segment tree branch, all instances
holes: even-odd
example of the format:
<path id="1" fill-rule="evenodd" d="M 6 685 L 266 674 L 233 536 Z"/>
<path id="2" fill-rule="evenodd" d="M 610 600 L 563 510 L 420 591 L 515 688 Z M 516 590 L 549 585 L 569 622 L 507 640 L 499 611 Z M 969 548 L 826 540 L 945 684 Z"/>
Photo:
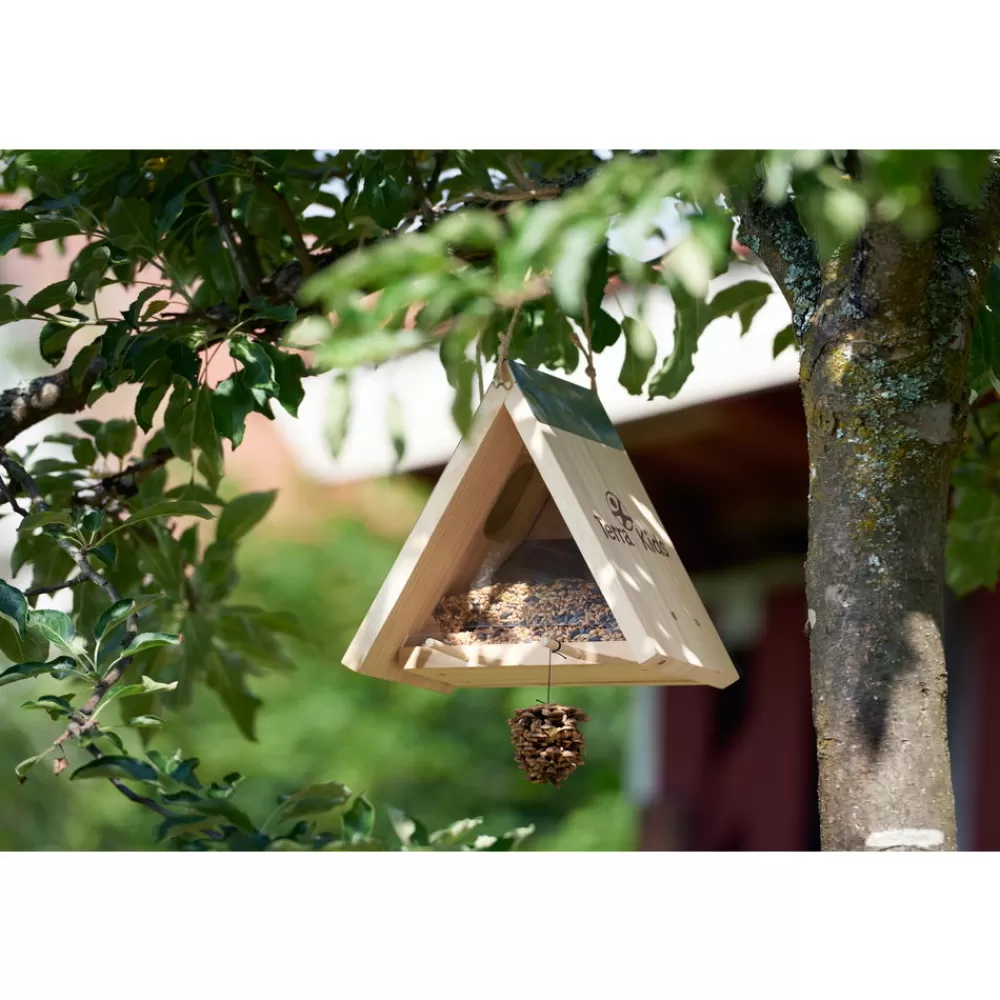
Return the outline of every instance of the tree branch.
<path id="1" fill-rule="evenodd" d="M 192 157 L 189 161 L 189 169 L 202 184 L 211 209 L 216 219 L 224 245 L 234 265 L 239 283 L 244 293 L 249 297 L 254 297 L 255 289 L 247 271 L 238 245 L 235 240 L 231 229 L 229 212 L 220 197 L 214 179 L 207 174 L 198 161 L 197 157 Z"/>
<path id="2" fill-rule="evenodd" d="M 136 491 L 136 484 L 128 481 L 162 466 L 175 457 L 172 449 L 167 446 L 157 449 L 148 456 L 131 464 L 119 472 L 110 474 L 102 478 L 92 487 L 83 487 L 74 493 L 74 500 L 79 500 L 82 494 L 100 491 L 128 496 L 134 495 Z"/>
<path id="3" fill-rule="evenodd" d="M 816 246 L 801 224 L 794 204 L 790 200 L 776 206 L 766 201 L 761 194 L 762 184 L 750 196 L 735 194 L 735 208 L 739 216 L 738 239 L 761 259 L 778 285 L 791 308 L 794 327 L 799 339 L 818 305 L 821 285 L 821 272 Z"/>
<path id="4" fill-rule="evenodd" d="M 19 434 L 50 416 L 75 413 L 83 409 L 94 383 L 106 364 L 102 358 L 96 358 L 89 367 L 78 390 L 73 387 L 69 368 L 35 379 L 23 386 L 0 392 L 0 447 L 9 443 Z M 584 184 L 591 179 L 598 167 L 582 169 L 555 181 L 544 179 L 528 192 L 514 187 L 497 192 L 474 192 L 441 205 L 434 210 L 435 219 L 460 206 L 477 205 L 501 212 L 515 201 L 548 200 Z M 279 303 L 294 301 L 306 276 L 330 265 L 359 248 L 359 241 L 353 240 L 334 248 L 307 253 L 308 267 L 299 259 L 288 261 L 260 282 L 259 292 Z M 215 326 L 215 332 L 207 338 L 204 347 L 208 348 L 224 338 L 236 320 L 231 308 L 223 306 L 216 309 L 212 307 L 169 315 L 175 325 L 197 323 Z M 228 217 L 220 202 L 215 184 L 193 158 L 189 162 L 190 169 L 205 187 L 210 206 L 220 224 L 220 228 L 245 284 L 246 271 L 226 221 Z M 261 322 L 258 335 L 274 343 L 280 338 L 286 324 L 278 320 Z M 447 162 L 447 153 L 439 153 L 426 189 L 430 194 Z M 171 323 L 160 321 L 157 326 L 167 330 Z M 483 255 L 468 254 L 469 260 L 479 260 Z M 243 289 L 248 298 L 254 294 Z"/>
<path id="5" fill-rule="evenodd" d="M 117 778 L 110 778 L 110 782 L 120 793 L 133 802 L 145 806 L 164 818 L 171 819 L 180 815 L 167 809 L 152 799 L 135 792 L 121 780 Z M 97 755 L 98 759 L 103 755 L 98 751 Z"/>
<path id="6" fill-rule="evenodd" d="M 36 378 L 25 384 L 0 392 L 0 447 L 7 444 L 20 433 L 52 415 L 74 413 L 83 409 L 94 383 L 106 364 L 102 358 L 96 358 L 89 366 L 78 389 L 74 387 L 69 367 L 51 375 Z"/>
<path id="7" fill-rule="evenodd" d="M 53 593 L 65 588 L 70 588 L 85 582 L 86 578 L 82 573 L 70 579 L 53 585 L 35 587 L 24 591 L 25 597 L 30 597 L 45 594 Z"/>

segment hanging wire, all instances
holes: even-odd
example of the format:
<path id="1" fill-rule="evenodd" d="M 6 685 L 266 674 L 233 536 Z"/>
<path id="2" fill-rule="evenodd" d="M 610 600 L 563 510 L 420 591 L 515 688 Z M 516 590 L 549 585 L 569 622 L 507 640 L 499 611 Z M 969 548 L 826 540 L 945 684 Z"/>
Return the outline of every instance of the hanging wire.
<path id="1" fill-rule="evenodd" d="M 540 699 L 536 699 L 536 703 L 545 705 L 550 703 L 551 699 L 552 656 L 553 650 L 549 647 L 546 700 L 544 702 Z M 561 641 L 555 640 L 557 644 L 556 653 L 565 659 L 565 655 L 558 651 L 561 646 Z"/>

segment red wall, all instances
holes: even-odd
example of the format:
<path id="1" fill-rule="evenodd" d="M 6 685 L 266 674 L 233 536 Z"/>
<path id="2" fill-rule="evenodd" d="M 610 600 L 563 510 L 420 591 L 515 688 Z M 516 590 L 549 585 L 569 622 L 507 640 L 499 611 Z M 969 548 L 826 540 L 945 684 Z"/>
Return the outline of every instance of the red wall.
<path id="1" fill-rule="evenodd" d="M 766 603 L 762 630 L 754 649 L 746 656 L 735 655 L 742 679 L 723 692 L 708 688 L 663 688 L 663 754 L 662 801 L 647 812 L 642 849 L 783 851 L 817 848 L 815 749 L 810 700 L 808 643 L 804 633 L 806 610 L 802 590 L 794 589 L 773 594 Z"/>
<path id="2" fill-rule="evenodd" d="M 808 645 L 803 628 L 806 610 L 802 591 L 795 589 L 773 594 L 767 602 L 761 634 L 751 652 L 734 655 L 742 679 L 723 692 L 708 688 L 662 688 L 662 775 L 660 800 L 646 811 L 641 850 L 713 850 L 780 851 L 818 849 L 815 748 L 810 699 Z M 954 627 L 962 630 L 962 642 L 948 654 L 954 682 L 952 726 L 963 726 L 962 743 L 967 749 L 952 761 L 969 792 L 958 821 L 967 830 L 966 849 L 1000 851 L 1000 593 L 980 592 L 962 602 Z"/>
<path id="3" fill-rule="evenodd" d="M 973 727 L 972 752 L 972 765 L 975 769 L 972 784 L 972 835 L 969 843 L 973 850 L 1000 850 L 1000 593 L 979 592 L 971 600 L 975 635 L 972 647 L 973 703 L 970 723 Z"/>

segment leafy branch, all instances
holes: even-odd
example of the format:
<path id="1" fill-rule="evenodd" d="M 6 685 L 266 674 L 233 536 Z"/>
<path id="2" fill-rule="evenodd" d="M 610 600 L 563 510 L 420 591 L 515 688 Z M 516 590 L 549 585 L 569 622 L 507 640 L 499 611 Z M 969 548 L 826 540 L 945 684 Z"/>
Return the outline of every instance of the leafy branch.
<path id="1" fill-rule="evenodd" d="M 94 584 L 107 595 L 117 616 L 127 604 L 131 609 L 124 617 L 125 625 L 122 647 L 127 650 L 139 634 L 139 621 L 134 601 L 124 601 L 114 584 L 91 566 L 85 551 L 64 537 L 56 535 L 53 540 L 71 558 L 78 568 L 80 578 Z M 68 740 L 80 738 L 93 725 L 93 716 L 107 693 L 122 677 L 132 662 L 131 655 L 117 658 L 94 685 L 90 695 L 82 707 L 70 714 L 66 730 L 52 742 L 56 748 Z M 14 511 L 26 518 L 29 513 L 16 500 L 12 487 L 14 482 L 18 482 L 30 498 L 34 511 L 45 512 L 50 509 L 42 497 L 32 477 L 4 449 L 0 448 L 0 464 L 8 473 L 11 483 L 3 487 L 4 495 Z"/>

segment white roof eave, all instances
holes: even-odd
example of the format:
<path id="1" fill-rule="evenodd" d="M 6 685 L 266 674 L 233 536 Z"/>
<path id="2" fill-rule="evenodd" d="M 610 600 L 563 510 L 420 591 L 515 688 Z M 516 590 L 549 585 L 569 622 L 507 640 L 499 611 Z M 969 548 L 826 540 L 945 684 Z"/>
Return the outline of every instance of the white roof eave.
<path id="1" fill-rule="evenodd" d="M 413 471 L 445 464 L 461 438 L 450 414 L 453 393 L 436 352 L 427 351 L 371 369 L 359 370 L 352 375 L 350 426 L 339 458 L 332 458 L 325 435 L 331 375 L 309 381 L 297 420 L 278 410 L 277 427 L 299 464 L 311 476 L 330 483 L 344 483 L 384 476 L 393 471 L 395 458 L 390 435 L 388 401 L 393 394 L 398 399 L 405 431 L 406 451 L 397 471 Z M 798 377 L 798 352 L 788 351 L 773 359 L 773 336 L 791 321 L 788 307 L 776 289 L 755 317 L 748 333 L 742 337 L 737 317 L 715 320 L 700 339 L 693 372 L 675 399 L 633 397 L 617 382 L 625 354 L 623 339 L 595 357 L 598 393 L 614 424 L 623 424 L 719 399 L 795 382 Z M 673 344 L 674 304 L 665 290 L 652 290 L 647 297 L 645 317 L 657 340 L 656 369 Z M 711 294 L 740 280 L 770 280 L 755 268 L 739 266 L 712 282 Z M 579 384 L 588 384 L 582 365 L 571 375 L 553 373 Z M 631 314 L 634 304 L 631 294 L 624 291 L 619 297 L 625 310 Z M 621 316 L 615 297 L 606 304 L 608 311 Z M 483 378 L 492 376 L 492 364 Z"/>

